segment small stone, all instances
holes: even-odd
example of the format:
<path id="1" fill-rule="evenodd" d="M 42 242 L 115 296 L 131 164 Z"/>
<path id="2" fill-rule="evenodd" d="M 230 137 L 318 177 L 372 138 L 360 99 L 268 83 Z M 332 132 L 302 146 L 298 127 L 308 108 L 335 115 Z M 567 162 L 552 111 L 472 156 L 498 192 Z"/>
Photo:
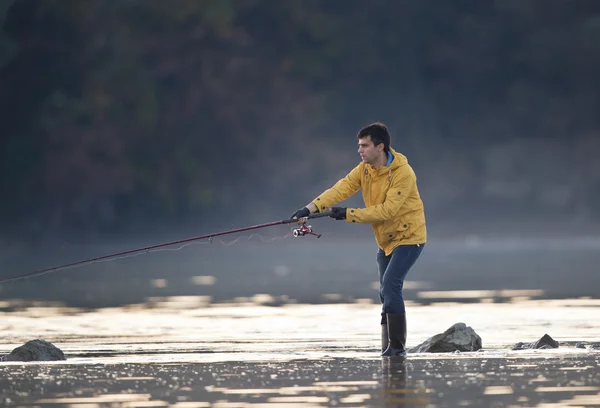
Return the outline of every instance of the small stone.
<path id="1" fill-rule="evenodd" d="M 48 341 L 37 339 L 29 341 L 23 345 L 16 348 L 10 353 L 7 355 L 3 356 L 3 361 L 21 361 L 25 362 L 36 361 L 55 361 L 66 360 L 66 358 L 61 350 Z"/>
<path id="2" fill-rule="evenodd" d="M 456 323 L 443 333 L 438 334 L 430 338 L 421 344 L 408 350 L 411 353 L 417 353 L 428 352 L 432 353 L 449 352 L 466 352 L 477 351 L 482 348 L 482 341 L 480 336 L 470 327 L 463 323 Z"/>
<path id="3" fill-rule="evenodd" d="M 580 343 L 577 343 L 575 347 L 578 348 L 582 349 L 586 349 L 586 347 L 584 343 L 578 342 Z"/>
<path id="4" fill-rule="evenodd" d="M 553 339 L 546 333 L 544 336 L 535 342 L 531 343 L 527 343 L 519 342 L 512 348 L 512 350 L 533 349 L 551 349 L 559 347 L 559 343 Z"/>

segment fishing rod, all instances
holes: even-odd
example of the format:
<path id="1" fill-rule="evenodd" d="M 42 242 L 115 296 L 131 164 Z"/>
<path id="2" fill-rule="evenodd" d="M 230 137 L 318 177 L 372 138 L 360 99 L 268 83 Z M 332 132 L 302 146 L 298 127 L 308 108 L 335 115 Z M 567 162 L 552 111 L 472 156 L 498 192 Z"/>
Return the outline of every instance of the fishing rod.
<path id="1" fill-rule="evenodd" d="M 312 214 L 306 217 L 295 219 L 288 219 L 261 224 L 235 229 L 199 236 L 174 241 L 143 247 L 110 254 L 57 266 L 43 269 L 23 274 L 5 278 L 0 278 L 0 283 L 4 283 L 38 276 L 101 261 L 105 261 L 114 258 L 143 253 L 144 252 L 148 253 L 152 250 L 179 244 L 184 244 L 206 239 L 212 242 L 212 238 L 220 236 L 264 228 L 272 226 L 288 224 L 298 224 L 300 226 L 292 230 L 292 234 L 295 238 L 308 235 L 312 235 L 320 238 L 322 234 L 315 233 L 310 225 L 306 225 L 307 220 L 330 216 L 330 212 L 324 212 L 322 213 Z"/>

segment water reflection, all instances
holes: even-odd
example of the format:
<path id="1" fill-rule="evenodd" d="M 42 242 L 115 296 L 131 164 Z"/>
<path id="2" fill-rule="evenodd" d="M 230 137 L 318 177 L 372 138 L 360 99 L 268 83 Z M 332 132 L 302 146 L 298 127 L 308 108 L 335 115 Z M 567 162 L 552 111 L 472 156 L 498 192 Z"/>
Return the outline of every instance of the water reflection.
<path id="1" fill-rule="evenodd" d="M 201 297 L 154 298 L 145 304 L 94 310 L 81 310 L 52 306 L 19 304 L 15 310 L 6 302 L 0 316 L 4 344 L 0 345 L 0 355 L 36 336 L 51 341 L 63 349 L 69 359 L 65 362 L 41 363 L 0 363 L 0 405 L 77 406 L 273 407 L 395 407 L 526 406 L 531 407 L 600 406 L 600 350 L 590 348 L 588 344 L 599 341 L 596 322 L 600 311 L 598 300 L 586 299 L 555 301 L 533 300 L 509 303 L 469 304 L 449 303 L 410 307 L 414 328 L 409 337 L 409 347 L 444 329 L 456 321 L 465 321 L 482 336 L 486 348 L 483 352 L 451 354 L 411 354 L 408 359 L 381 359 L 378 355 L 378 306 L 369 304 L 289 305 L 265 307 L 266 297 L 257 296 L 240 305 L 215 305 Z M 510 350 L 515 341 L 534 341 L 546 332 L 561 342 L 561 348 L 554 350 Z M 575 349 L 576 341 L 583 341 L 589 348 Z M 351 315 L 352 319 L 340 320 L 339 315 Z"/>
<path id="2" fill-rule="evenodd" d="M 155 364 L 124 364 L 115 359 L 115 364 L 31 364 L 0 366 L 0 405 L 71 406 L 111 406 L 146 407 L 150 406 L 205 407 L 375 407 L 396 408 L 403 407 L 518 406 L 537 407 L 600 406 L 599 354 L 590 353 L 583 357 L 529 357 L 489 358 L 478 355 L 440 358 L 412 357 L 405 361 L 399 360 L 341 358 L 305 359 L 279 362 L 249 363 L 242 362 Z M 560 370 L 567 366 L 574 370 Z"/>
<path id="3" fill-rule="evenodd" d="M 0 353 L 8 351 L 35 336 L 61 344 L 67 350 L 80 344 L 118 351 L 113 344 L 124 344 L 131 350 L 132 344 L 148 349 L 157 346 L 149 340 L 160 338 L 160 344 L 176 344 L 174 351 L 181 351 L 181 343 L 195 344 L 206 351 L 243 350 L 248 341 L 254 352 L 264 351 L 268 353 L 282 349 L 307 351 L 307 343 L 323 342 L 333 347 L 357 346 L 361 350 L 375 350 L 377 341 L 379 305 L 366 303 L 314 305 L 282 303 L 284 299 L 255 295 L 239 303 L 213 304 L 208 296 L 151 297 L 146 303 L 111 308 L 83 309 L 53 304 L 5 300 L 0 303 L 0 326 L 3 336 Z M 463 322 L 472 327 L 482 337 L 484 349 L 509 348 L 519 342 L 533 342 L 546 333 L 564 345 L 582 342 L 588 347 L 599 340 L 597 328 L 597 317 L 600 312 L 600 299 L 579 298 L 563 300 L 516 300 L 506 303 L 482 303 L 478 304 L 454 302 L 432 303 L 426 306 L 409 303 L 412 324 L 408 341 L 411 347 L 459 322 Z M 351 315 L 352 319 L 340 321 L 338 315 Z M 86 350 L 78 350 L 77 354 L 82 355 Z M 268 345 L 260 349 L 259 344 Z"/>
<path id="4" fill-rule="evenodd" d="M 430 399 L 427 394 L 428 390 L 422 387 L 418 387 L 416 383 L 410 381 L 408 370 L 410 363 L 407 359 L 387 358 L 382 360 L 381 365 L 382 369 L 381 382 L 381 398 L 382 406 L 392 408 L 417 407 L 427 407 L 430 403 Z"/>

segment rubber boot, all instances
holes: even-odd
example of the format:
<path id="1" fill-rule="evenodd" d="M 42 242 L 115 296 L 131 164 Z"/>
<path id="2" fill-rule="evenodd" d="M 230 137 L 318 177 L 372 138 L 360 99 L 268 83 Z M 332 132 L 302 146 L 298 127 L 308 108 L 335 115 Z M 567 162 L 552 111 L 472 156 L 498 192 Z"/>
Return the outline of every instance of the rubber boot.
<path id="1" fill-rule="evenodd" d="M 381 327 L 381 353 L 382 353 L 388 348 L 389 342 L 388 332 L 388 328 L 387 324 L 382 324 Z"/>
<path id="2" fill-rule="evenodd" d="M 406 352 L 405 347 L 407 334 L 406 313 L 402 313 L 400 314 L 387 314 L 389 344 L 386 350 L 381 355 L 385 357 L 406 357 Z"/>

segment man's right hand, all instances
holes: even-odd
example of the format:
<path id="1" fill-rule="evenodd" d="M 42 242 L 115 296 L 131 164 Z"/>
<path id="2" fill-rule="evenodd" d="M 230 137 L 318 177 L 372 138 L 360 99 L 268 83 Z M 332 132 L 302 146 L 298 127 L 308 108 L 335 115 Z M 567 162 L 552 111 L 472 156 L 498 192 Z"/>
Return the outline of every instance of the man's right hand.
<path id="1" fill-rule="evenodd" d="M 297 219 L 307 217 L 310 215 L 310 211 L 307 207 L 303 207 L 295 212 L 290 218 L 293 219 Z"/>

